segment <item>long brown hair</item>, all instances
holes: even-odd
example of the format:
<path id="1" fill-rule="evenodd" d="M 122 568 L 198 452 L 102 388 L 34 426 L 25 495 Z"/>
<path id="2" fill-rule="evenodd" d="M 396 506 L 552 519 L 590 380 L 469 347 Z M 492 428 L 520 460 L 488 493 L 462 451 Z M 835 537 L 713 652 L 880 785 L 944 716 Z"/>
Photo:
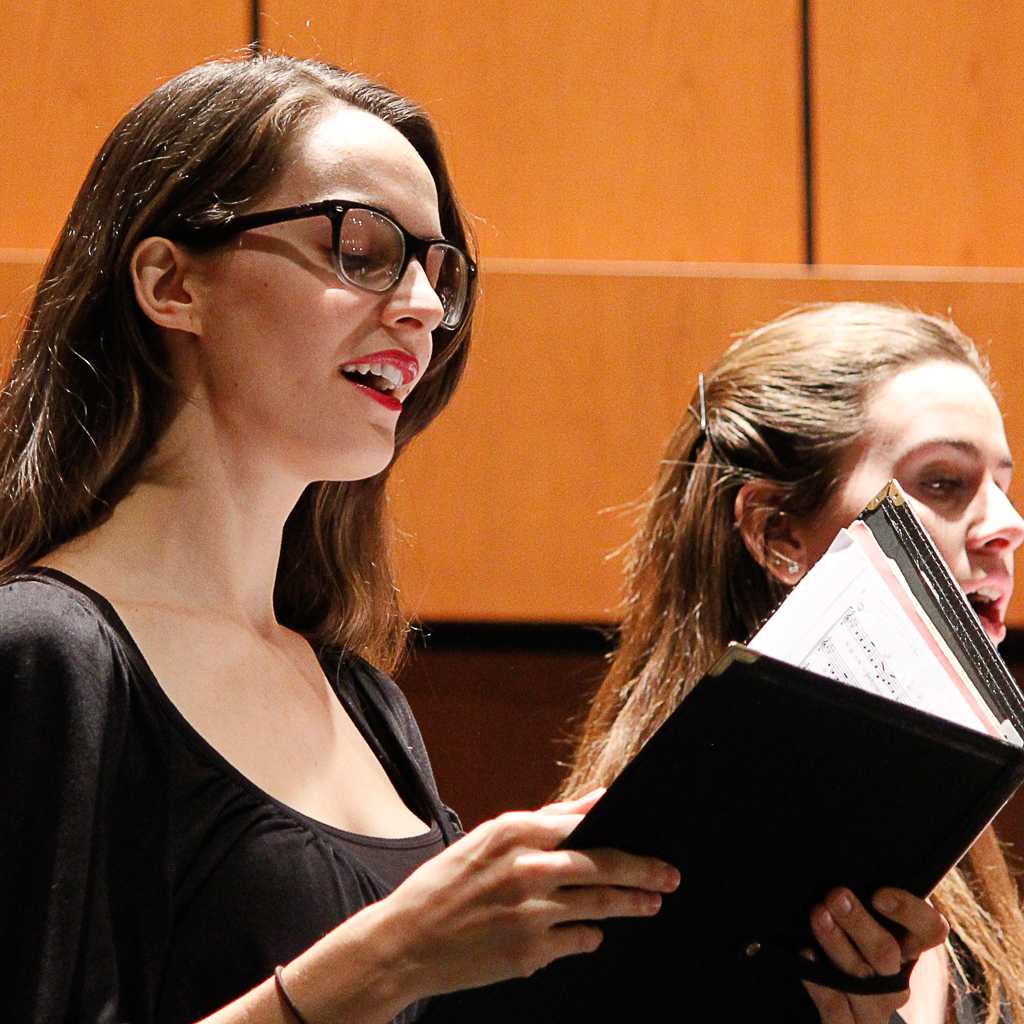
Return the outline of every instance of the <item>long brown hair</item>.
<path id="1" fill-rule="evenodd" d="M 277 56 L 259 56 L 243 60 L 211 62 L 183 72 L 140 102 L 116 126 L 94 161 L 43 272 L 0 399 L 0 574 L 15 571 L 100 523 L 139 478 L 149 454 L 175 414 L 179 400 L 160 338 L 136 305 L 129 268 L 132 251 L 148 235 L 174 236 L 184 220 L 214 223 L 255 203 L 272 185 L 289 158 L 292 143 L 328 105 L 340 101 L 372 113 L 404 134 L 425 162 L 437 186 L 442 231 L 447 239 L 467 248 L 468 229 L 455 196 L 436 134 L 426 114 L 415 104 L 377 83 L 326 64 Z M 385 511 L 387 471 L 365 481 L 310 484 L 286 523 L 274 598 L 278 619 L 318 643 L 348 647 L 389 668 L 397 658 L 405 631 L 393 582 Z M 462 373 L 470 337 L 471 316 L 454 333 L 441 328 L 434 334 L 434 353 L 425 376 L 406 403 L 398 427 L 398 452 L 448 403 Z"/>
<path id="2" fill-rule="evenodd" d="M 951 321 L 892 306 L 844 302 L 798 309 L 737 339 L 705 377 L 706 429 L 701 429 L 696 397 L 669 442 L 656 483 L 641 509 L 641 522 L 629 553 L 620 641 L 581 731 L 562 793 L 569 796 L 611 782 L 732 641 L 747 639 L 779 603 L 787 588 L 750 553 L 735 523 L 736 495 L 746 481 L 764 481 L 778 504 L 771 510 L 802 518 L 822 512 L 838 484 L 845 455 L 864 430 L 866 401 L 873 388 L 904 368 L 936 359 L 966 365 L 990 386 L 988 369 L 971 341 Z M 1001 1000 L 1024 1022 L 1024 923 L 1018 893 L 994 834 L 989 829 L 973 848 L 964 871 L 954 870 L 937 888 L 934 900 L 979 966 L 982 977 L 974 981 L 987 1002 L 989 1024 L 998 1020 Z"/>

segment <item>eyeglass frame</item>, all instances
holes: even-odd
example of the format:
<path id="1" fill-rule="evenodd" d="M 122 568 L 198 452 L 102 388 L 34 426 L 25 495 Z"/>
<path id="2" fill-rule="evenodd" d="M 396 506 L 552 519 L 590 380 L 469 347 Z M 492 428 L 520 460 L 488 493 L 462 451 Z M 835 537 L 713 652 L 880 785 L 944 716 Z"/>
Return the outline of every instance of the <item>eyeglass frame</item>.
<path id="1" fill-rule="evenodd" d="M 386 294 L 399 284 L 413 258 L 425 267 L 424 260 L 432 246 L 442 246 L 459 254 L 465 262 L 467 274 L 466 295 L 459 319 L 453 326 L 442 322 L 438 325 L 449 331 L 456 331 L 462 326 L 473 304 L 477 266 L 464 249 L 442 237 L 424 238 L 411 233 L 389 213 L 366 203 L 335 199 L 328 199 L 277 209 L 232 215 L 220 223 L 198 224 L 186 221 L 176 233 L 181 241 L 216 244 L 250 229 L 319 216 L 326 216 L 332 224 L 332 264 L 337 275 L 342 282 L 372 294 Z M 350 278 L 343 269 L 340 249 L 342 224 L 345 214 L 352 209 L 366 210 L 382 218 L 397 229 L 403 244 L 403 255 L 395 280 L 385 288 L 378 291 Z"/>

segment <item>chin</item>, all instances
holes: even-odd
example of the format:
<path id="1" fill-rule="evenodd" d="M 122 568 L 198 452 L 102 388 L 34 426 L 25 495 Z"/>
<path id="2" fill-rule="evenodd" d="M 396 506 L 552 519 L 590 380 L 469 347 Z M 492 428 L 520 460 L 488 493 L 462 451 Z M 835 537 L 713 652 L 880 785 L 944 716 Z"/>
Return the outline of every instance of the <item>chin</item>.
<path id="1" fill-rule="evenodd" d="M 319 479 L 338 482 L 350 482 L 369 479 L 381 473 L 388 468 L 394 457 L 394 447 L 390 446 L 386 451 L 361 453 L 361 457 L 342 461 L 335 458 L 330 466 L 324 466 L 325 472 Z"/>

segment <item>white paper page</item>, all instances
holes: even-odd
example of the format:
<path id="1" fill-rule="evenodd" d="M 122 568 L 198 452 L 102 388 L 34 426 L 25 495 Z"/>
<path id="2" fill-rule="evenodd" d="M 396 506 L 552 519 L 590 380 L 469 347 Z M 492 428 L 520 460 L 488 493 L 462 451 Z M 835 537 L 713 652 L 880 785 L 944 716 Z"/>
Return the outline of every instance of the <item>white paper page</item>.
<path id="1" fill-rule="evenodd" d="M 985 725 L 990 735 L 1013 742 L 1019 746 L 1024 745 L 1008 721 L 1000 722 L 931 620 L 918 603 L 896 561 L 887 556 L 868 527 L 863 522 L 855 521 L 847 531 L 887 583 L 893 596 L 912 617 L 922 638 L 945 668 L 950 681 Z"/>
<path id="2" fill-rule="evenodd" d="M 793 590 L 781 607 L 748 645 L 751 649 L 984 732 L 991 732 L 948 678 L 947 671 L 879 577 L 867 556 L 843 529 L 827 552 Z"/>

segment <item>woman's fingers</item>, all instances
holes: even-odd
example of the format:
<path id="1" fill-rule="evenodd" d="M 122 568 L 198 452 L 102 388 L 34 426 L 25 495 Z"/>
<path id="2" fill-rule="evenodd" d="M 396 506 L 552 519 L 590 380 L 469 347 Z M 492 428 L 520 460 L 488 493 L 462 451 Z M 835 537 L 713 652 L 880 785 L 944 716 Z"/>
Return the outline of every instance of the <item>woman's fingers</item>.
<path id="1" fill-rule="evenodd" d="M 471 861 L 481 867 L 486 863 L 497 864 L 511 857 L 511 872 L 520 890 L 541 893 L 565 886 L 614 886 L 670 893 L 679 886 L 680 878 L 678 870 L 658 859 L 609 849 L 579 850 L 557 849 L 581 817 L 575 814 L 512 812 L 486 823 L 460 841 Z"/>
<path id="2" fill-rule="evenodd" d="M 830 987 L 804 981 L 804 987 L 818 1011 L 822 1024 L 890 1024 L 893 1014 L 906 1003 L 909 996 L 909 991 L 887 994 L 857 996 Z M 803 955 L 812 960 L 817 959 L 811 951 L 804 951 Z"/>
<path id="3" fill-rule="evenodd" d="M 822 904 L 814 908 L 811 915 L 812 928 L 816 939 L 833 962 L 844 971 L 858 977 L 866 977 L 873 974 L 892 975 L 900 970 L 904 957 L 901 946 L 894 936 L 872 916 L 849 889 L 841 888 L 830 891 Z"/>
<path id="4" fill-rule="evenodd" d="M 393 931 L 401 936 L 398 958 L 417 967 L 424 994 L 473 986 L 530 973 L 557 958 L 594 951 L 603 937 L 596 923 L 615 917 L 645 917 L 658 912 L 662 894 L 675 890 L 680 882 L 679 871 L 659 860 L 610 849 L 578 850 L 560 849 L 560 844 L 582 818 L 581 808 L 599 797 L 597 793 L 536 812 L 512 812 L 481 825 L 422 866 L 378 906 L 385 906 L 403 923 Z"/>
<path id="5" fill-rule="evenodd" d="M 804 981 L 804 987 L 818 1011 L 822 1024 L 889 1024 L 893 1016 L 908 1000 L 909 992 L 868 996 L 855 996 L 824 986 Z"/>
<path id="6" fill-rule="evenodd" d="M 535 812 L 541 814 L 586 814 L 606 792 L 606 787 L 599 787 L 571 800 L 560 801 L 546 805 Z"/>
<path id="7" fill-rule="evenodd" d="M 553 924 L 561 925 L 567 922 L 596 921 L 619 917 L 646 917 L 655 915 L 661 908 L 662 898 L 660 893 L 637 889 L 622 889 L 606 886 L 589 886 L 577 889 L 562 889 L 552 894 L 547 903 L 546 911 L 550 916 Z"/>
<path id="8" fill-rule="evenodd" d="M 599 927 L 581 924 L 556 926 L 549 931 L 548 957 L 544 965 L 562 957 L 595 952 L 603 941 L 603 934 Z"/>
<path id="9" fill-rule="evenodd" d="M 861 955 L 853 943 L 839 925 L 827 905 L 822 904 L 814 908 L 811 914 L 812 931 L 820 946 L 832 963 L 846 973 L 856 977 L 866 977 L 872 973 L 871 967 Z"/>
<path id="10" fill-rule="evenodd" d="M 875 893 L 872 899 L 874 909 L 902 927 L 903 937 L 898 938 L 876 919 L 848 889 L 840 888 L 831 891 L 811 913 L 812 930 L 822 949 L 837 967 L 855 977 L 896 974 L 905 962 L 916 958 L 925 950 L 942 942 L 949 931 L 945 921 L 929 904 L 902 890 L 885 888 Z M 805 981 L 805 987 L 825 1024 L 886 1024 L 908 997 L 908 991 L 874 996 L 857 996 Z"/>
<path id="11" fill-rule="evenodd" d="M 872 898 L 873 907 L 887 918 L 903 926 L 905 933 L 900 942 L 903 960 L 915 960 L 926 950 L 942 944 L 948 936 L 949 927 L 942 915 L 927 902 L 902 889 L 884 888 L 877 891 Z"/>
<path id="12" fill-rule="evenodd" d="M 542 812 L 507 812 L 483 824 L 459 841 L 475 842 L 489 853 L 516 847 L 525 847 L 542 850 L 552 850 L 559 846 L 584 818 L 582 813 L 567 811 L 546 810 Z"/>
<path id="13" fill-rule="evenodd" d="M 542 876 L 539 880 L 547 888 L 599 886 L 611 886 L 665 893 L 673 892 L 680 885 L 680 875 L 677 869 L 655 858 L 633 855 L 610 849 L 598 849 L 586 851 L 563 850 L 528 852 L 521 855 L 518 865 L 525 871 L 533 871 Z"/>
<path id="14" fill-rule="evenodd" d="M 804 982 L 804 987 L 815 1006 L 823 1024 L 856 1024 L 853 1008 L 846 995 L 836 990 L 808 982 Z"/>

